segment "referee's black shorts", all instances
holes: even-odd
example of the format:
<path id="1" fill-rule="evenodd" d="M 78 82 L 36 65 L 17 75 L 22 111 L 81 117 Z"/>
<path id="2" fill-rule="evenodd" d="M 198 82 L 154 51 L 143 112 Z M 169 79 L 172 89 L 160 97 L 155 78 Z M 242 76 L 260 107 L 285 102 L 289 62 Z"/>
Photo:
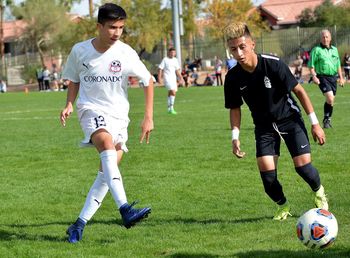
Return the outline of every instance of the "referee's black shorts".
<path id="1" fill-rule="evenodd" d="M 337 87 L 337 76 L 317 75 L 320 81 L 319 87 L 323 94 L 324 93 L 331 91 L 332 91 L 334 96 L 336 95 Z"/>
<path id="2" fill-rule="evenodd" d="M 304 122 L 301 116 L 298 114 L 290 117 L 281 121 L 273 123 L 261 125 L 257 125 L 255 129 L 256 149 L 256 157 L 275 155 L 280 155 L 280 151 L 281 137 L 283 138 L 290 153 L 291 157 L 294 157 L 311 152 L 310 144 Z"/>

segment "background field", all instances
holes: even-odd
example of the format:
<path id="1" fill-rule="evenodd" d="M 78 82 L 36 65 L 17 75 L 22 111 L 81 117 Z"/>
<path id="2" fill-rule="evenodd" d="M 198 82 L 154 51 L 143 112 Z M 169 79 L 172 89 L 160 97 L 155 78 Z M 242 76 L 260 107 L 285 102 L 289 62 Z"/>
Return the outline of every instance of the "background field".
<path id="1" fill-rule="evenodd" d="M 120 217 L 111 196 L 107 196 L 101 208 L 85 229 L 83 241 L 73 246 L 66 242 L 65 230 L 77 217 L 97 172 L 98 156 L 94 149 L 81 149 L 77 147 L 82 135 L 75 112 L 65 129 L 61 127 L 58 118 L 65 101 L 66 92 L 40 92 L 0 94 L 0 183 L 0 257 L 191 257 L 244 257 L 350 257 L 350 200 L 349 196 L 350 172 L 350 115 L 350 85 L 339 89 L 334 110 L 333 129 L 327 130 L 327 144 L 322 147 L 312 144 L 314 166 L 318 168 L 330 201 L 330 210 L 336 215 L 339 225 L 339 233 L 335 246 L 322 252 L 306 249 L 296 237 L 295 226 L 298 216 L 313 206 L 313 195 L 308 187 L 295 172 L 286 148 L 283 146 L 279 166 L 279 177 L 291 204 L 293 217 L 284 222 L 276 222 L 271 220 L 276 207 L 265 194 L 255 162 L 253 127 L 248 109 L 244 106 L 241 136 L 242 149 L 248 153 L 242 161 L 234 158 L 231 151 L 228 111 L 223 108 L 223 87 L 213 87 L 180 89 L 176 101 L 177 117 L 166 114 L 166 92 L 164 88 L 155 88 L 155 128 L 149 145 L 139 143 L 139 126 L 143 113 L 143 90 L 130 88 L 129 95 L 131 104 L 128 154 L 124 156 L 121 169 L 129 201 L 140 200 L 139 206 L 152 205 L 152 214 L 146 221 L 129 230 L 122 227 Z M 315 85 L 304 85 L 314 103 L 318 118 L 322 119 L 324 99 Z"/>

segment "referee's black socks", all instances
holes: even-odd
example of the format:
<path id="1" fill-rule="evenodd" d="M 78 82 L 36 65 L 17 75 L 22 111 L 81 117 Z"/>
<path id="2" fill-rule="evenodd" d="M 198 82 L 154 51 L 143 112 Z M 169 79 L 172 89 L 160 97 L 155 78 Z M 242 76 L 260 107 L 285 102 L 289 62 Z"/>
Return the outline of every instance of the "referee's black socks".
<path id="1" fill-rule="evenodd" d="M 333 111 L 333 106 L 331 105 L 326 102 L 324 104 L 324 117 L 325 119 L 329 119 L 332 115 Z"/>
<path id="2" fill-rule="evenodd" d="M 309 163 L 305 165 L 300 167 L 295 167 L 296 172 L 306 181 L 314 192 L 315 192 L 319 189 L 321 185 L 320 178 L 318 171 L 311 163 Z"/>

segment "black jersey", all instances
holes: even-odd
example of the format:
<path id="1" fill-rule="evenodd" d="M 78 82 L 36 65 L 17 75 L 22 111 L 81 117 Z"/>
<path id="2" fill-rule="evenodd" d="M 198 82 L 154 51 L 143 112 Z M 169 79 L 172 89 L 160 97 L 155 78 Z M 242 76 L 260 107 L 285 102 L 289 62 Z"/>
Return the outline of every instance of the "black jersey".
<path id="1" fill-rule="evenodd" d="M 229 109 L 240 107 L 244 101 L 248 106 L 251 112 L 253 118 L 254 124 L 262 124 L 274 122 L 284 119 L 300 112 L 300 109 L 294 99 L 291 95 L 291 91 L 298 83 L 287 65 L 277 57 L 268 55 L 259 54 L 257 66 L 252 73 L 247 72 L 238 64 L 229 70 L 225 78 L 224 88 L 225 100 L 225 107 Z"/>

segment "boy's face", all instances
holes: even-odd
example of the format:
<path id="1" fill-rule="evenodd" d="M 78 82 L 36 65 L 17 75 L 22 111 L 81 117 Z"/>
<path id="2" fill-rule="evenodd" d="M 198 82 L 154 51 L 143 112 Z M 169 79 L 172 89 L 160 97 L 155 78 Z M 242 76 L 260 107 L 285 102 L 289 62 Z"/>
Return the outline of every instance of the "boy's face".
<path id="1" fill-rule="evenodd" d="M 255 45 L 254 41 L 250 37 L 242 36 L 243 37 L 228 40 L 227 43 L 229 49 L 234 58 L 235 59 L 242 65 L 248 65 L 252 63 L 253 61 L 254 56 L 256 55 L 254 51 Z"/>
<path id="2" fill-rule="evenodd" d="M 176 55 L 176 51 L 174 50 L 172 50 L 168 52 L 168 57 L 171 58 L 175 57 Z"/>
<path id="3" fill-rule="evenodd" d="M 99 23 L 97 24 L 99 35 L 101 39 L 104 43 L 108 45 L 112 45 L 117 41 L 119 40 L 123 32 L 124 27 L 125 23 L 125 20 L 117 20 L 113 21 L 108 21 L 103 25 Z"/>

